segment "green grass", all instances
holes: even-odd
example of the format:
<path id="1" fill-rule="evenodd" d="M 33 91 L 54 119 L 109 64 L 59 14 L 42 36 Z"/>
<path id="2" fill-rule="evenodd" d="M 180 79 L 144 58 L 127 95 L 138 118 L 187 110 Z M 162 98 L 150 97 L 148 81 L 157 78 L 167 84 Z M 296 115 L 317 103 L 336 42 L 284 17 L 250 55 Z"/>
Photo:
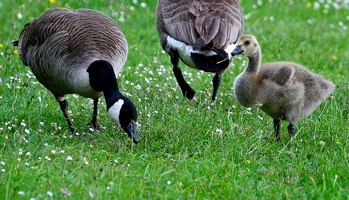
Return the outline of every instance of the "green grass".
<path id="1" fill-rule="evenodd" d="M 172 73 L 172 66 L 167 55 L 163 53 L 159 43 L 155 25 L 155 0 L 145 0 L 146 7 L 141 7 L 141 0 L 134 4 L 131 0 L 111 1 L 58 1 L 52 5 L 47 1 L 14 1 L 4 0 L 0 5 L 0 45 L 0 157 L 0 199 L 196 199 L 349 199 L 348 169 L 349 165 L 348 114 L 349 84 L 348 80 L 349 42 L 348 44 L 349 5 L 340 5 L 340 9 L 334 9 L 335 3 L 328 4 L 328 14 L 323 3 L 317 10 L 315 1 L 298 0 L 293 5 L 286 1 L 275 1 L 261 5 L 245 0 L 241 1 L 245 16 L 245 33 L 251 33 L 257 36 L 262 47 L 264 61 L 288 60 L 299 63 L 335 82 L 338 87 L 334 95 L 334 100 L 325 102 L 309 117 L 299 122 L 297 137 L 290 142 L 286 127 L 287 123 L 283 123 L 281 138 L 282 142 L 276 144 L 271 119 L 260 110 L 243 108 L 235 100 L 231 89 L 235 78 L 243 69 L 247 59 L 238 57 L 224 75 L 216 103 L 211 104 L 212 83 L 213 74 L 198 72 L 180 64 L 186 78 L 197 92 L 197 101 L 190 102 L 183 97 Z M 111 121 L 106 112 L 104 99 L 101 100 L 99 119 L 105 130 L 100 132 L 92 132 L 86 126 L 92 115 L 91 100 L 71 95 L 67 96 L 75 125 L 83 134 L 79 136 L 71 136 L 66 123 L 57 103 L 50 92 L 40 85 L 30 72 L 28 67 L 23 66 L 10 41 L 17 39 L 24 25 L 47 10 L 56 7 L 76 8 L 85 7 L 99 10 L 114 18 L 119 24 L 128 39 L 129 47 L 128 61 L 118 81 L 122 92 L 129 94 L 139 110 L 139 121 L 138 134 L 141 141 L 137 146 Z"/>

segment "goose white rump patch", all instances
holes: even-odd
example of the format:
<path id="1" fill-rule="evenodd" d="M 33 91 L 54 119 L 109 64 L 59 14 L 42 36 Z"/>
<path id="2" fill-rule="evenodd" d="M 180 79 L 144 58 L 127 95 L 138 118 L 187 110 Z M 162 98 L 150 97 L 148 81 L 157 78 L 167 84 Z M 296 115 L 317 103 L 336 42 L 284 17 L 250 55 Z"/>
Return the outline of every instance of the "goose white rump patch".
<path id="1" fill-rule="evenodd" d="M 175 39 L 169 36 L 167 36 L 167 45 L 172 49 L 176 49 L 179 54 L 180 57 L 184 63 L 193 68 L 197 68 L 196 67 L 191 58 L 191 53 L 195 53 L 200 54 L 207 56 L 212 56 L 217 55 L 217 53 L 211 50 L 193 50 L 193 47 Z M 229 57 L 230 60 L 231 58 L 231 52 L 235 49 L 236 45 L 234 44 L 230 44 L 225 50 Z"/>
<path id="2" fill-rule="evenodd" d="M 109 108 L 108 113 L 112 120 L 118 123 L 119 127 L 120 125 L 121 127 L 119 119 L 120 113 L 121 108 L 124 103 L 124 100 L 120 99 L 116 102 Z"/>

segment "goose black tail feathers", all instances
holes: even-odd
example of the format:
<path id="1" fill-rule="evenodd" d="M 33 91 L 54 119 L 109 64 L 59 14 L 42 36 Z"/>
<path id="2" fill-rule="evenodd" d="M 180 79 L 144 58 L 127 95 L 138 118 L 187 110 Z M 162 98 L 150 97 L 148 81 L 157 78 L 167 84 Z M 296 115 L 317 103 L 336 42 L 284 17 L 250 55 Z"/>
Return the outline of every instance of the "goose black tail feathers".
<path id="1" fill-rule="evenodd" d="M 19 42 L 18 40 L 14 40 L 16 41 L 12 41 L 13 46 L 18 46 Z"/>

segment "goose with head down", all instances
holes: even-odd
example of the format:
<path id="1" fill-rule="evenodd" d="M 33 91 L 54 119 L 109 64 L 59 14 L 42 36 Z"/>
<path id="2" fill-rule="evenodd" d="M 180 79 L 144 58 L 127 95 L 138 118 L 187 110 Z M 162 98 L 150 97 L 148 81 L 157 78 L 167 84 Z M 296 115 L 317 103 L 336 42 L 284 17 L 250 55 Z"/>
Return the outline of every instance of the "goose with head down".
<path id="1" fill-rule="evenodd" d="M 260 45 L 254 35 L 244 35 L 238 39 L 237 45 L 232 54 L 234 56 L 241 54 L 248 57 L 248 64 L 245 70 L 235 79 L 233 88 L 235 97 L 240 104 L 246 107 L 258 107 L 274 119 L 274 126 L 277 141 L 280 141 L 280 130 L 281 124 L 280 120 L 286 120 L 289 122 L 288 131 L 291 138 L 295 136 L 296 132 L 296 124 L 300 119 L 309 115 L 330 95 L 334 92 L 335 86 L 333 83 L 310 71 L 298 64 L 290 62 L 276 62 L 261 64 L 262 57 Z"/>
<path id="2" fill-rule="evenodd" d="M 157 22 L 157 28 L 161 44 L 163 48 L 170 56 L 174 74 L 184 96 L 191 100 L 194 98 L 195 92 L 185 80 L 178 65 L 179 58 L 189 67 L 207 72 L 215 73 L 213 80 L 213 88 L 212 101 L 216 99 L 217 92 L 220 85 L 222 73 L 226 70 L 230 63 L 232 58 L 231 53 L 239 36 L 243 33 L 243 14 L 238 0 L 159 0 L 157 6 L 156 14 Z"/>
<path id="3" fill-rule="evenodd" d="M 20 57 L 24 65 L 29 66 L 39 82 L 49 90 L 54 96 L 58 102 L 67 122 L 71 132 L 76 132 L 75 128 L 67 112 L 68 104 L 64 97 L 65 95 L 74 93 L 94 100 L 94 105 L 93 116 L 90 124 L 96 129 L 99 127 L 97 119 L 97 110 L 99 98 L 104 95 L 106 102 L 109 116 L 137 143 L 138 139 L 136 132 L 137 112 L 136 108 L 130 99 L 120 93 L 116 79 L 116 75 L 122 70 L 127 58 L 128 48 L 126 39 L 122 32 L 116 23 L 109 17 L 100 12 L 87 9 L 70 10 L 60 9 L 53 9 L 46 12 L 37 19 L 25 25 L 24 30 L 22 31 L 18 40 L 14 41 L 14 45 L 18 47 Z"/>

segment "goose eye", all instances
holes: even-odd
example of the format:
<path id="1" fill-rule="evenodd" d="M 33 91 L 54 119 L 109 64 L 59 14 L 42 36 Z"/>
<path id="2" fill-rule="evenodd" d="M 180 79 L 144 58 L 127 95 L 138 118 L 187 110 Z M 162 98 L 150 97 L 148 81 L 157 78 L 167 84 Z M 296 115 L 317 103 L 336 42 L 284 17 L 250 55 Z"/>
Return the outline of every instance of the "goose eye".
<path id="1" fill-rule="evenodd" d="M 245 45 L 249 45 L 250 43 L 250 41 L 248 40 L 244 42 Z"/>

